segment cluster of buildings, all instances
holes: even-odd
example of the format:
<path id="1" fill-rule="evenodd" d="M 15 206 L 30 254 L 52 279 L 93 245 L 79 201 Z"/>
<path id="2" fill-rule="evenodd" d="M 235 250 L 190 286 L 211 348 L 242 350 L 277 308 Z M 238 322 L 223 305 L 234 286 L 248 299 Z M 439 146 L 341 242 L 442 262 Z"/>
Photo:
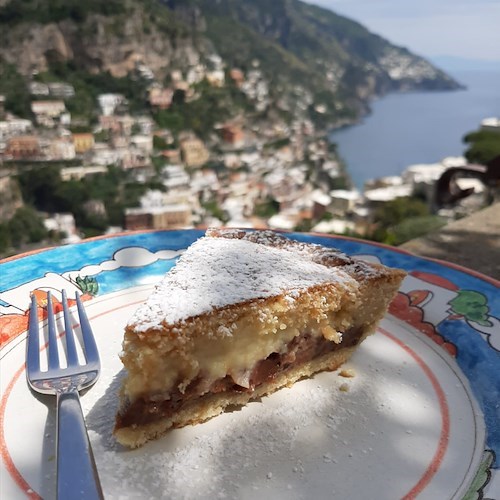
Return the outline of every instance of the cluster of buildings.
<path id="1" fill-rule="evenodd" d="M 185 227 L 226 225 L 230 227 L 279 228 L 293 228 L 312 218 L 318 190 L 315 178 L 321 178 L 325 185 L 345 177 L 340 165 L 332 160 L 327 142 L 312 135 L 307 138 L 307 149 L 299 154 L 295 144 L 306 141 L 299 123 L 293 128 L 280 128 L 275 132 L 282 138 L 286 136 L 293 139 L 278 147 L 267 148 L 268 141 L 231 122 L 219 129 L 220 144 L 217 150 L 209 149 L 197 138 L 190 136 L 179 138 L 178 162 L 172 162 L 160 168 L 160 179 L 165 189 L 161 191 L 148 191 L 140 201 L 141 206 L 127 209 L 125 216 L 125 229 L 149 228 L 158 229 Z M 338 166 L 332 170 L 332 163 Z"/>
<path id="2" fill-rule="evenodd" d="M 6 113 L 0 95 L 0 163 L 32 166 L 50 161 L 66 164 L 60 170 L 62 181 L 79 180 L 106 172 L 109 165 L 116 166 L 129 173 L 129 178 L 137 182 L 145 182 L 152 179 L 162 184 L 162 190 L 147 192 L 140 201 L 140 206 L 126 209 L 123 229 L 161 229 L 223 224 L 256 227 L 294 226 L 310 218 L 317 195 L 315 185 L 324 182 L 328 185 L 345 176 L 336 159 L 332 157 L 325 140 L 316 138 L 313 124 L 305 119 L 297 119 L 292 126 L 274 120 L 257 126 L 241 116 L 216 125 L 208 143 L 187 130 L 174 137 L 170 130 L 159 128 L 152 119 L 152 112 L 135 117 L 129 113 L 127 99 L 122 94 L 104 93 L 97 96 L 98 123 L 91 132 L 73 132 L 71 115 L 67 108 L 67 101 L 75 96 L 75 89 L 67 82 L 43 83 L 30 83 L 32 119 L 21 119 Z M 145 100 L 145 110 L 168 110 L 172 105 L 175 93 L 181 90 L 186 101 L 200 98 L 196 84 L 204 80 L 216 88 L 231 84 L 240 89 L 259 112 L 271 104 L 268 85 L 256 62 L 247 73 L 235 68 L 226 71 L 220 57 L 213 55 L 209 67 L 198 64 L 183 72 L 176 70 L 171 72 L 168 85 L 151 81 Z M 46 222 L 51 230 L 57 226 L 73 240 L 78 233 L 66 214 L 57 214 Z M 105 216 L 105 205 L 94 200 L 86 209 Z M 145 66 L 140 70 L 148 78 L 152 77 Z"/>
<path id="3" fill-rule="evenodd" d="M 123 227 L 109 230 L 165 229 L 216 226 L 310 230 L 320 232 L 367 234 L 373 227 L 373 213 L 376 208 L 397 198 L 418 194 L 431 200 L 435 182 L 446 168 L 465 163 L 464 158 L 448 158 L 435 165 L 413 165 L 396 177 L 378 179 L 367 184 L 363 192 L 353 189 L 341 164 L 325 138 L 318 135 L 312 122 L 299 114 L 291 124 L 275 120 L 257 125 L 240 116 L 216 126 L 208 143 L 188 131 L 173 136 L 171 130 L 159 128 L 148 113 L 138 116 L 129 115 L 126 97 L 120 94 L 105 93 L 98 96 L 96 105 L 99 110 L 97 126 L 91 132 L 71 133 L 71 116 L 65 102 L 76 94 L 72 86 L 64 82 L 46 84 L 31 82 L 33 120 L 21 119 L 6 113 L 0 95 L 0 163 L 17 162 L 73 161 L 61 168 L 61 180 L 81 179 L 106 172 L 110 164 L 128 172 L 135 182 L 144 182 L 154 179 L 162 189 L 147 191 L 140 201 L 140 206 L 126 209 Z M 172 104 L 175 92 L 181 90 L 186 100 L 198 98 L 196 84 L 203 80 L 214 86 L 225 86 L 228 79 L 241 90 L 260 112 L 270 104 L 268 85 L 256 63 L 246 74 L 236 68 L 226 71 L 219 57 L 213 55 L 210 70 L 202 65 L 195 65 L 186 72 L 172 71 L 169 86 L 154 82 L 146 67 L 140 69 L 151 81 L 146 99 L 150 109 L 168 110 Z M 71 214 L 55 214 L 46 221 L 47 228 L 66 233 L 70 242 L 79 237 Z M 103 201 L 91 200 L 84 209 L 103 215 L 106 210 Z M 465 183 L 479 191 L 485 188 L 473 179 L 464 179 Z M 498 121 L 485 120 L 484 128 L 499 127 Z M 310 96 L 304 96 L 303 108 L 310 104 Z M 5 172 L 1 176 L 3 185 L 7 183 Z"/>

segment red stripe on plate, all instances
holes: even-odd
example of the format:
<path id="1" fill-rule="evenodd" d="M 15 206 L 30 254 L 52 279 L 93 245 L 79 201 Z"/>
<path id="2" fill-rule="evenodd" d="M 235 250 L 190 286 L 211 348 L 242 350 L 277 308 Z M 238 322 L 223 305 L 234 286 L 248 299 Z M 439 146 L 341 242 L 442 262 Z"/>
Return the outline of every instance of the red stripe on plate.
<path id="1" fill-rule="evenodd" d="M 436 376 L 422 358 L 403 342 L 385 329 L 379 327 L 379 331 L 398 345 L 414 359 L 429 379 L 436 394 L 438 401 L 441 414 L 441 432 L 436 451 L 429 465 L 422 476 L 412 489 L 403 497 L 403 500 L 409 500 L 413 499 L 423 491 L 440 468 L 448 447 L 450 430 L 450 420 L 449 409 L 445 393 Z"/>

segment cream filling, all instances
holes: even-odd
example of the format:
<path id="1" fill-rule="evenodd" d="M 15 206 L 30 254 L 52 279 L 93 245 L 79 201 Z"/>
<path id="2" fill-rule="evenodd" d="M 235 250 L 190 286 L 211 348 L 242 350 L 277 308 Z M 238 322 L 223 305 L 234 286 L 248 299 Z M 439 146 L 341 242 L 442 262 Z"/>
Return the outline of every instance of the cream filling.
<path id="1" fill-rule="evenodd" d="M 345 300 L 341 301 L 338 293 L 329 293 L 326 298 L 318 293 L 306 295 L 304 302 L 299 299 L 295 305 L 288 299 L 279 299 L 268 305 L 248 306 L 244 314 L 223 328 L 220 319 L 215 314 L 203 335 L 198 335 L 195 340 L 187 340 L 183 345 L 172 350 L 171 342 L 162 342 L 162 335 L 146 334 L 147 345 L 133 333 L 127 335 L 122 359 L 128 371 L 128 376 L 124 385 L 123 394 L 130 402 L 142 396 L 165 398 L 171 392 L 177 389 L 182 393 L 194 379 L 202 375 L 208 389 L 213 382 L 230 375 L 245 387 L 245 375 L 251 367 L 274 352 L 283 353 L 290 341 L 304 331 L 314 336 L 321 336 L 340 344 L 342 337 L 340 333 L 352 326 L 352 309 L 355 305 L 354 294 L 343 294 Z M 209 334 L 218 329 L 217 335 Z"/>

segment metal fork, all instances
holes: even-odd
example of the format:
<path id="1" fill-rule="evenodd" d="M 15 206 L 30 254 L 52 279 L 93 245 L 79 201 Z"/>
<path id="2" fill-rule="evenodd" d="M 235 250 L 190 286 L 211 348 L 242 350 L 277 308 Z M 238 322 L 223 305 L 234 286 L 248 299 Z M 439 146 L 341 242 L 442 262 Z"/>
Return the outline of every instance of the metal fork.
<path id="1" fill-rule="evenodd" d="M 33 294 L 30 311 L 26 358 L 26 371 L 28 384 L 39 393 L 56 395 L 57 401 L 56 428 L 57 432 L 57 496 L 58 500 L 73 499 L 102 499 L 103 495 L 79 399 L 79 391 L 92 386 L 97 380 L 100 370 L 100 360 L 94 337 L 86 314 L 78 294 L 76 294 L 77 306 L 85 353 L 85 364 L 79 364 L 77 349 L 65 291 L 63 289 L 62 296 L 65 329 L 67 368 L 61 368 L 57 345 L 57 335 L 51 293 L 47 296 L 48 326 L 48 371 L 42 371 L 40 365 L 40 344 L 36 297 Z"/>

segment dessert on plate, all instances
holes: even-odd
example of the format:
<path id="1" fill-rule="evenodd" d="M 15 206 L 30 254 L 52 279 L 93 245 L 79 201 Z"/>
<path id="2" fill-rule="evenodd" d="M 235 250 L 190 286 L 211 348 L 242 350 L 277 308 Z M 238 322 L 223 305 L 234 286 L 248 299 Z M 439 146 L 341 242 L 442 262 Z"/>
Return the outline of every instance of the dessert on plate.
<path id="1" fill-rule="evenodd" d="M 235 405 L 242 405 L 323 370 L 335 370 L 349 358 L 360 343 L 374 331 L 405 275 L 403 271 L 354 259 L 335 249 L 296 241 L 271 231 L 254 231 L 209 229 L 205 235 L 188 248 L 146 301 L 135 313 L 126 327 L 121 357 L 127 373 L 122 386 L 114 433 L 120 444 L 135 448 L 173 428 L 202 422 Z"/>

